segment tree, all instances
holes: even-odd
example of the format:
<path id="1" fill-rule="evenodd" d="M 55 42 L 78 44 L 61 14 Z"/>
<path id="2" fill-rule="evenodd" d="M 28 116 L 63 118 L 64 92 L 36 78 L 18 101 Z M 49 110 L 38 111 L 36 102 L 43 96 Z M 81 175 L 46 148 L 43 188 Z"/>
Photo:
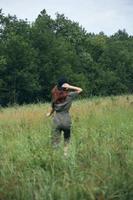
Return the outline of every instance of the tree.
<path id="1" fill-rule="evenodd" d="M 39 87 L 37 82 L 38 76 L 36 72 L 36 67 L 34 63 L 35 58 L 35 54 L 36 54 L 30 43 L 31 43 L 29 39 L 30 26 L 25 22 L 21 21 L 19 21 L 14 17 L 9 16 L 4 18 L 4 16 L 3 15 L 3 20 L 1 23 L 2 31 L 0 43 L 1 47 L 1 55 L 0 78 L 1 86 L 0 90 L 2 91 L 1 97 L 1 101 L 3 105 L 5 105 L 9 103 L 16 103 L 33 102 L 36 97 L 35 95 L 38 90 Z M 26 33 L 27 35 L 29 37 L 26 37 Z"/>

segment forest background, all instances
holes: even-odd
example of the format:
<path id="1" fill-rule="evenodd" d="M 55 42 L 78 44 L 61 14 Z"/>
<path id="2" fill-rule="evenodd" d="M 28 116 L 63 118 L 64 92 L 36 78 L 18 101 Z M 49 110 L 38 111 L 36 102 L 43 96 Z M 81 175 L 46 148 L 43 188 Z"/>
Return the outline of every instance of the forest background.
<path id="1" fill-rule="evenodd" d="M 50 100 L 50 92 L 60 76 L 64 76 L 68 78 L 68 81 L 72 84 L 82 87 L 84 91 L 82 97 L 119 95 L 124 94 L 131 94 L 133 91 L 133 36 L 128 34 L 125 29 L 123 30 L 118 30 L 117 32 L 110 36 L 105 35 L 103 31 L 98 34 L 89 33 L 78 23 L 69 19 L 62 14 L 57 13 L 55 19 L 53 19 L 47 14 L 46 9 L 42 10 L 34 22 L 30 23 L 26 20 L 17 19 L 17 17 L 9 15 L 5 16 L 1 8 L 0 13 L 0 105 L 5 106 L 15 104 L 23 104 L 41 102 L 45 102 Z"/>

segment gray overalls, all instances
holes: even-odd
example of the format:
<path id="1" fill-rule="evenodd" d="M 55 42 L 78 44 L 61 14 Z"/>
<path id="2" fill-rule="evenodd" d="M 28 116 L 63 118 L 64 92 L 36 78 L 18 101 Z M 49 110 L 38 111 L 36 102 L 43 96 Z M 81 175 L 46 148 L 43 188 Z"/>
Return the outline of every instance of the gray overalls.
<path id="1" fill-rule="evenodd" d="M 62 130 L 64 133 L 64 139 L 65 141 L 69 141 L 70 137 L 71 122 L 71 118 L 69 114 L 69 111 L 72 104 L 73 99 L 77 96 L 78 96 L 78 93 L 76 92 L 69 92 L 68 96 L 67 96 L 65 101 L 62 103 L 54 104 L 54 109 L 56 113 L 55 114 L 53 118 L 52 133 L 52 141 L 55 145 L 56 144 L 60 142 L 60 138 L 61 132 Z"/>

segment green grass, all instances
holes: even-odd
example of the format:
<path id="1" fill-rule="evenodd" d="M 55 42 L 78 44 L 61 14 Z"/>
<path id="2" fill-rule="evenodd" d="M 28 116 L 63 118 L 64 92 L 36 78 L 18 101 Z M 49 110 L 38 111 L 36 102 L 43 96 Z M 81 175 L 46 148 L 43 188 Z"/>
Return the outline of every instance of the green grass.
<path id="1" fill-rule="evenodd" d="M 133 200 L 133 112 L 133 96 L 125 96 L 102 98 L 94 98 L 90 100 L 83 100 L 74 102 L 71 110 L 72 120 L 73 122 L 71 144 L 69 146 L 69 153 L 66 159 L 63 154 L 63 140 L 59 149 L 53 149 L 50 142 L 51 132 L 51 119 L 45 117 L 48 110 L 49 104 L 42 104 L 23 106 L 17 106 L 0 110 L 0 200 L 105 200 Z"/>

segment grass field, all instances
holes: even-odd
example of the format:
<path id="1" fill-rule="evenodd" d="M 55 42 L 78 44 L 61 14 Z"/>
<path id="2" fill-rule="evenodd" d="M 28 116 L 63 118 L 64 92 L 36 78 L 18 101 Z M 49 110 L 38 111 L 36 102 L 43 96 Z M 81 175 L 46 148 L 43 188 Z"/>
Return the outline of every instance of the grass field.
<path id="1" fill-rule="evenodd" d="M 50 142 L 51 132 L 51 118 L 47 118 L 46 115 L 50 104 L 40 104 L 34 105 L 16 106 L 9 108 L 0 108 L 0 200 L 116 200 L 133 200 L 133 95 L 128 96 L 122 96 L 103 98 L 97 98 L 75 101 L 71 109 L 72 123 L 73 121 L 71 144 L 69 145 L 68 158 L 64 157 L 63 150 L 63 139 L 58 149 L 53 149 Z"/>

